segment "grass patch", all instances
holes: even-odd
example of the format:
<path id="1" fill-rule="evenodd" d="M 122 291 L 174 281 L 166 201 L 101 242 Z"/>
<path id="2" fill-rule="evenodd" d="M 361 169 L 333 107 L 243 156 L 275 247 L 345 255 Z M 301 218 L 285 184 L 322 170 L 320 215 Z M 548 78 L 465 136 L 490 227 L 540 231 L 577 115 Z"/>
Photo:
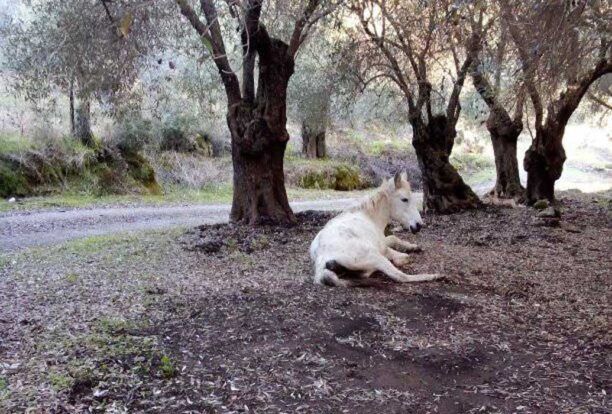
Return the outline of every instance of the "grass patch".
<path id="1" fill-rule="evenodd" d="M 9 387 L 8 379 L 7 379 L 4 377 L 0 376 L 0 400 L 8 396 L 9 392 L 8 386 Z"/>
<path id="2" fill-rule="evenodd" d="M 16 134 L 0 134 L 0 154 L 5 154 L 16 153 L 28 150 L 34 148 L 33 142 L 29 139 L 25 137 L 22 137 Z"/>
<path id="3" fill-rule="evenodd" d="M 289 186 L 311 190 L 321 190 L 352 191 L 367 188 L 368 184 L 362 176 L 361 171 L 356 166 L 341 162 L 327 159 L 299 159 L 297 158 L 290 161 L 286 169 L 286 182 Z"/>
<path id="4" fill-rule="evenodd" d="M 54 390 L 59 391 L 70 389 L 75 381 L 70 376 L 60 372 L 50 372 L 48 375 L 48 380 Z"/>
<path id="5" fill-rule="evenodd" d="M 136 205 L 151 206 L 190 204 L 228 204 L 232 202 L 233 190 L 230 184 L 211 186 L 199 190 L 191 189 L 173 189 L 164 195 L 108 195 L 100 196 L 84 193 L 67 193 L 42 197 L 31 197 L 22 199 L 14 203 L 10 203 L 6 200 L 0 200 L 0 212 L 63 209 L 91 208 L 112 206 L 117 207 L 131 207 Z M 288 187 L 287 192 L 291 201 L 340 198 L 359 196 L 363 195 L 363 191 L 336 191 L 328 189 L 306 189 L 294 187 Z"/>
<path id="6" fill-rule="evenodd" d="M 409 140 L 395 140 L 375 141 L 377 140 L 366 143 L 365 150 L 367 154 L 375 156 L 379 156 L 384 153 L 389 152 L 401 152 L 405 151 L 410 152 L 415 152 Z"/>
<path id="7" fill-rule="evenodd" d="M 55 355 L 59 358 L 53 369 L 46 375 L 46 381 L 56 392 L 67 392 L 72 396 L 90 395 L 98 388 L 100 409 L 104 406 L 104 395 L 113 393 L 125 382 L 141 383 L 152 378 L 167 379 L 175 377 L 179 372 L 171 358 L 159 351 L 156 337 L 145 334 L 145 326 L 114 317 L 101 319 L 93 325 L 90 333 L 73 336 L 58 335 L 47 338 L 41 345 L 40 351 L 47 355 Z"/>
<path id="8" fill-rule="evenodd" d="M 68 241 L 57 248 L 64 252 L 76 254 L 93 254 L 102 251 L 107 251 L 114 247 L 132 243 L 138 239 L 138 235 L 134 234 L 112 234 L 108 235 L 99 235 Z M 66 277 L 69 282 L 68 278 L 78 280 L 78 275 L 69 275 Z"/>
<path id="9" fill-rule="evenodd" d="M 10 262 L 10 259 L 6 256 L 4 256 L 0 255 L 0 270 L 4 270 L 4 268 L 8 266 Z"/>
<path id="10" fill-rule="evenodd" d="M 70 273 L 65 276 L 65 279 L 68 283 L 73 284 L 77 283 L 79 279 L 79 275 L 75 273 Z"/>
<path id="11" fill-rule="evenodd" d="M 484 170 L 494 168 L 494 161 L 488 157 L 482 154 L 470 153 L 453 153 L 450 158 L 451 164 L 461 173 L 472 173 L 476 171 Z"/>
<path id="12" fill-rule="evenodd" d="M 159 369 L 161 373 L 161 374 L 164 378 L 168 379 L 172 378 L 176 376 L 178 372 L 173 363 L 171 359 L 167 355 L 163 355 L 160 359 L 160 364 Z"/>

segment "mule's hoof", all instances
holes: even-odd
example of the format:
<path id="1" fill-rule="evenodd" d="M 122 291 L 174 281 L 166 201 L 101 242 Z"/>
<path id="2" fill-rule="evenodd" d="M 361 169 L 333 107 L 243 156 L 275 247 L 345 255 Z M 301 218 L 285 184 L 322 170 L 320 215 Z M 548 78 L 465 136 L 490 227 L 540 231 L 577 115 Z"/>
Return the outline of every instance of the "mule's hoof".
<path id="1" fill-rule="evenodd" d="M 416 244 L 412 246 L 411 246 L 406 249 L 406 252 L 415 253 L 422 252 L 423 250 L 421 246 Z"/>
<path id="2" fill-rule="evenodd" d="M 392 263 L 397 267 L 401 267 L 406 265 L 410 263 L 411 260 L 408 258 L 401 258 L 403 259 L 398 259 L 392 260 Z"/>
<path id="3" fill-rule="evenodd" d="M 415 253 L 422 252 L 423 250 L 421 246 L 417 245 L 410 245 L 408 246 L 402 246 L 402 248 L 400 250 L 401 252 L 406 253 Z"/>

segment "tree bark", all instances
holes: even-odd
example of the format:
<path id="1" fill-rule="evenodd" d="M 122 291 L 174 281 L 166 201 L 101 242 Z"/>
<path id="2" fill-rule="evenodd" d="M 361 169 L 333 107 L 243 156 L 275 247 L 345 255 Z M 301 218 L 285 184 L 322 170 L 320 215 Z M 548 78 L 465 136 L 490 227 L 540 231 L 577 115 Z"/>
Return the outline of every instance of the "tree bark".
<path id="1" fill-rule="evenodd" d="M 233 183 L 234 187 L 231 220 L 248 224 L 276 224 L 291 223 L 296 221 L 289 205 L 284 182 L 283 159 L 289 135 L 286 129 L 286 96 L 288 83 L 294 69 L 293 57 L 287 52 L 288 46 L 280 40 L 267 38 L 266 43 L 259 48 L 260 61 L 257 94 L 254 102 L 243 101 L 229 107 L 227 119 L 232 139 L 232 155 L 234 171 Z"/>
<path id="2" fill-rule="evenodd" d="M 74 84 L 72 80 L 71 79 L 69 90 L 69 105 L 70 127 L 70 132 L 72 136 L 76 136 L 75 121 L 75 107 L 74 102 L 75 104 L 74 95 Z"/>
<path id="3" fill-rule="evenodd" d="M 88 147 L 93 147 L 95 143 L 93 135 L 91 128 L 91 107 L 89 98 L 81 98 L 79 101 L 78 107 L 76 111 L 76 117 L 75 134 L 77 139 L 84 145 Z"/>
<path id="4" fill-rule="evenodd" d="M 524 168 L 528 173 L 526 201 L 530 205 L 541 199 L 546 199 L 552 202 L 555 201 L 554 189 L 555 183 L 561 176 L 566 156 L 562 143 L 565 128 L 565 124 L 552 123 L 548 122 L 544 126 L 536 130 L 536 136 L 531 145 L 525 154 L 524 161 Z"/>
<path id="5" fill-rule="evenodd" d="M 523 127 L 520 119 L 512 121 L 504 109 L 492 108 L 486 125 L 491 138 L 494 153 L 496 169 L 496 182 L 491 194 L 501 198 L 514 198 L 522 201 L 524 198 L 525 190 L 521 184 L 520 179 L 517 155 L 517 141 Z"/>
<path id="6" fill-rule="evenodd" d="M 310 159 L 321 158 L 326 158 L 326 141 L 325 143 L 326 133 L 325 128 L 310 127 L 306 121 L 302 121 L 301 133 L 302 139 L 302 152 L 305 157 Z"/>
<path id="7" fill-rule="evenodd" d="M 522 118 L 523 106 L 523 96 L 518 96 L 515 116 L 513 120 L 498 99 L 499 84 L 501 75 L 501 64 L 498 63 L 498 68 L 495 74 L 495 83 L 493 87 L 482 71 L 482 65 L 478 56 L 480 46 L 471 50 L 474 58 L 471 74 L 472 80 L 477 91 L 490 110 L 486 125 L 490 135 L 494 152 L 496 171 L 496 183 L 490 194 L 500 198 L 514 198 L 520 201 L 524 200 L 525 189 L 521 186 L 517 155 L 517 144 L 518 138 L 523 128 Z M 499 52 L 498 62 L 501 62 L 503 54 L 503 42 Z"/>
<path id="8" fill-rule="evenodd" d="M 455 128 L 444 115 L 436 115 L 426 125 L 420 117 L 411 119 L 413 130 L 413 143 L 423 178 L 424 210 L 442 214 L 456 212 L 464 209 L 477 208 L 480 204 L 480 200 L 467 184 L 463 180 L 459 174 L 449 161 L 456 134 Z"/>

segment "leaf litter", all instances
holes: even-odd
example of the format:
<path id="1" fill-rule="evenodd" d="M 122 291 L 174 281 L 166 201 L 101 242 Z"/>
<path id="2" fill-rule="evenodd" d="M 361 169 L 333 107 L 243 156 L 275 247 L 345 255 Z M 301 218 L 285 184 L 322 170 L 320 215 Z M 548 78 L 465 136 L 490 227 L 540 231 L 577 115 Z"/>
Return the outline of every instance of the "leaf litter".
<path id="1" fill-rule="evenodd" d="M 335 289 L 312 285 L 308 252 L 309 242 L 330 217 L 330 213 L 309 212 L 298 214 L 298 226 L 249 228 L 237 225 L 202 226 L 184 233 L 145 233 L 88 249 L 67 246 L 37 249 L 3 256 L 0 283 L 0 412 L 261 412 L 572 413 L 610 413 L 611 358 L 610 353 L 610 208 L 599 200 L 564 198 L 562 220 L 555 226 L 542 225 L 533 210 L 492 207 L 446 216 L 425 217 L 428 224 L 416 238 L 405 233 L 398 236 L 418 242 L 424 249 L 405 270 L 414 273 L 438 271 L 446 275 L 445 281 L 419 284 L 396 284 L 377 276 L 369 288 Z"/>

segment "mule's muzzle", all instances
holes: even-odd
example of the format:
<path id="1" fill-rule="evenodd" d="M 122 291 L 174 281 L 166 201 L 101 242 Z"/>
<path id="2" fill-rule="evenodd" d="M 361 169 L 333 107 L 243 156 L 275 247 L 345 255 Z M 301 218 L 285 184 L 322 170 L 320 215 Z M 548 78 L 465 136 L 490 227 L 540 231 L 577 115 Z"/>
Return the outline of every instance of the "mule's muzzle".
<path id="1" fill-rule="evenodd" d="M 412 234 L 416 234 L 417 233 L 421 230 L 422 226 L 420 223 L 417 223 L 413 225 L 410 225 L 410 230 Z"/>

